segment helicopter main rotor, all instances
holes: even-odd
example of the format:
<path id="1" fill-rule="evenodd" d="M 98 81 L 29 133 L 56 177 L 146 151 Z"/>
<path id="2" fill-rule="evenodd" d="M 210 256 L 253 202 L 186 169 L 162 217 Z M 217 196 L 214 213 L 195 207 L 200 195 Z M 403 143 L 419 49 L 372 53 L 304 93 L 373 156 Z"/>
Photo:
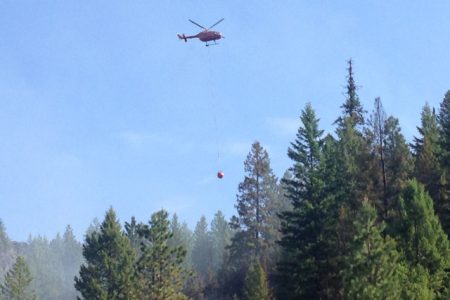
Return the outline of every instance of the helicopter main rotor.
<path id="1" fill-rule="evenodd" d="M 199 27 L 205 30 L 206 31 L 210 30 L 211 29 L 218 24 L 224 20 L 224 18 L 222 18 L 222 19 L 218 21 L 214 24 L 208 28 L 206 28 L 201 25 L 190 19 L 189 20 L 190 22 Z"/>

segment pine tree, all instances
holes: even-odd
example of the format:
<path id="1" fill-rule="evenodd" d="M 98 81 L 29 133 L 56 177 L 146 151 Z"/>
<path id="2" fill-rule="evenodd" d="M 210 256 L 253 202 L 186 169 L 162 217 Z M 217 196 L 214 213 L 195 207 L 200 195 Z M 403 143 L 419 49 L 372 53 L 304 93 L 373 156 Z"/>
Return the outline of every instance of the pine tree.
<path id="1" fill-rule="evenodd" d="M 267 300 L 271 299 L 270 295 L 270 291 L 269 287 L 266 273 L 260 263 L 256 262 L 251 265 L 246 275 L 245 280 L 243 296 L 242 300 Z"/>
<path id="2" fill-rule="evenodd" d="M 183 285 L 188 275 L 183 266 L 183 261 L 187 251 L 181 246 L 173 248 L 169 245 L 169 241 L 173 235 L 170 229 L 170 223 L 168 219 L 168 213 L 162 210 L 152 214 L 148 225 L 144 225 L 140 230 L 140 235 L 143 240 L 141 248 L 142 254 L 137 263 L 139 294 L 139 299 L 146 300 L 163 300 L 167 299 L 180 300 L 186 299 L 186 297 L 182 292 Z"/>
<path id="3" fill-rule="evenodd" d="M 208 230 L 208 224 L 205 216 L 201 216 L 200 220 L 197 222 L 193 237 L 194 241 L 192 253 L 192 261 L 194 268 L 197 272 L 202 281 L 206 284 L 208 284 L 209 278 L 212 273 L 213 263 L 213 248 L 211 236 Z"/>
<path id="4" fill-rule="evenodd" d="M 398 229 L 396 237 L 400 248 L 405 254 L 406 259 L 413 269 L 419 266 L 425 269 L 429 275 L 429 287 L 436 296 L 442 296 L 448 286 L 448 269 L 450 266 L 450 247 L 448 239 L 442 228 L 433 208 L 433 202 L 430 196 L 425 192 L 424 187 L 415 180 L 411 180 L 407 185 L 399 201 L 400 215 L 397 226 Z"/>
<path id="5" fill-rule="evenodd" d="M 232 235 L 232 233 L 228 223 L 225 218 L 225 217 L 221 211 L 217 211 L 211 223 L 211 235 L 213 251 L 213 256 L 212 265 L 214 272 L 217 272 L 221 266 L 223 262 L 226 247 L 230 244 Z"/>
<path id="6" fill-rule="evenodd" d="M 435 202 L 436 202 L 439 197 L 439 186 L 440 170 L 438 158 L 440 154 L 439 135 L 439 130 L 437 121 L 437 117 L 427 103 L 423 108 L 421 115 L 421 127 L 417 127 L 421 137 L 415 137 L 412 147 L 414 151 L 416 161 L 415 166 L 415 176 L 425 187 Z"/>
<path id="7" fill-rule="evenodd" d="M 135 253 L 131 245 L 129 240 L 122 231 L 114 211 L 111 207 L 106 213 L 105 218 L 100 227 L 100 232 L 95 231 L 88 235 L 83 246 L 83 255 L 86 261 L 80 268 L 79 277 L 75 277 L 75 287 L 81 294 L 83 299 L 99 299 L 103 300 L 126 299 L 138 299 L 136 296 L 134 269 Z"/>
<path id="8" fill-rule="evenodd" d="M 403 189 L 406 185 L 408 179 L 412 176 L 413 170 L 413 160 L 405 139 L 401 132 L 398 119 L 391 116 L 387 118 L 385 125 L 385 147 L 386 167 L 387 189 L 388 209 L 392 209 L 392 204 L 398 197 Z"/>
<path id="9" fill-rule="evenodd" d="M 261 261 L 263 265 L 267 265 L 271 248 L 275 246 L 275 241 L 269 240 L 270 224 L 274 223 L 269 219 L 277 217 L 269 213 L 269 204 L 275 195 L 273 191 L 277 183 L 277 179 L 271 170 L 269 155 L 259 142 L 252 143 L 251 150 L 244 163 L 245 176 L 244 181 L 239 184 L 236 207 L 238 215 L 232 217 L 230 223 L 230 227 L 234 232 L 231 243 L 227 249 L 226 261 L 224 259 L 224 266 L 221 272 L 221 285 L 224 293 L 231 295 L 235 294 L 239 296 L 241 295 L 246 272 L 249 266 L 250 262 L 256 259 Z"/>
<path id="10" fill-rule="evenodd" d="M 371 202 L 375 204 L 380 217 L 386 222 L 388 226 L 392 223 L 393 214 L 395 213 L 393 205 L 396 201 L 407 180 L 412 175 L 412 158 L 405 140 L 402 134 L 399 126 L 398 119 L 391 116 L 387 117 L 383 109 L 380 98 L 375 98 L 375 108 L 368 121 L 368 126 L 365 130 L 365 137 L 370 145 L 371 151 L 371 167 L 370 186 L 371 190 L 368 190 L 367 197 Z"/>
<path id="11" fill-rule="evenodd" d="M 271 192 L 277 180 L 271 171 L 269 156 L 265 149 L 261 146 L 259 142 L 252 143 L 251 151 L 248 155 L 244 163 L 244 169 L 247 174 L 244 179 L 244 181 L 239 184 L 236 208 L 239 215 L 235 219 L 234 230 L 243 231 L 247 239 L 245 243 L 249 248 L 249 254 L 253 257 L 263 257 L 265 254 L 264 250 L 268 247 L 268 241 L 263 237 L 263 233 L 267 231 L 267 221 L 269 217 L 267 206 L 271 196 Z M 233 247 L 233 238 L 231 247 Z M 263 260 L 267 259 L 264 256 Z"/>
<path id="12" fill-rule="evenodd" d="M 77 274 L 83 261 L 82 246 L 76 239 L 72 229 L 70 225 L 67 225 L 64 233 L 62 237 L 62 251 L 60 254 L 60 259 L 63 269 L 64 286 L 62 298 L 65 299 L 75 299 L 77 294 L 74 285 L 74 278 Z"/>
<path id="13" fill-rule="evenodd" d="M 0 287 L 1 294 L 2 298 L 10 300 L 32 300 L 36 299 L 34 291 L 30 290 L 30 283 L 32 282 L 33 278 L 27 265 L 24 258 L 22 256 L 18 256 L 14 264 L 6 275 L 5 274 L 4 283 Z"/>
<path id="14" fill-rule="evenodd" d="M 450 236 L 450 89 L 445 95 L 444 99 L 440 105 L 440 109 L 438 117 L 440 132 L 440 145 L 441 149 L 440 164 L 442 172 L 440 181 L 442 186 L 441 188 L 439 208 L 437 208 L 444 231 Z"/>
<path id="15" fill-rule="evenodd" d="M 140 256 L 140 249 L 141 239 L 139 235 L 139 231 L 141 224 L 138 224 L 135 217 L 133 216 L 132 215 L 130 222 L 131 223 L 125 222 L 124 228 L 125 230 L 125 234 L 129 240 L 133 249 L 134 249 L 137 254 L 137 256 Z"/>
<path id="16" fill-rule="evenodd" d="M 193 233 L 189 228 L 186 222 L 180 223 L 177 214 L 173 214 L 170 224 L 170 229 L 172 232 L 172 236 L 169 242 L 169 246 L 173 247 L 173 248 L 181 246 L 186 250 L 186 257 L 183 263 L 184 267 L 188 269 L 192 267 L 192 260 L 191 260 L 193 244 Z"/>
<path id="17" fill-rule="evenodd" d="M 438 121 L 440 126 L 440 145 L 443 151 L 443 155 L 442 160 L 444 168 L 447 170 L 447 176 L 450 172 L 450 89 L 445 95 L 443 100 L 440 105 L 440 109 L 438 117 Z"/>
<path id="18" fill-rule="evenodd" d="M 62 287 L 64 284 L 63 266 L 60 257 L 57 253 L 61 252 L 63 248 L 63 241 L 59 233 L 58 233 L 54 240 L 49 241 L 46 237 L 39 236 L 35 237 L 29 237 L 27 244 L 26 251 L 22 254 L 25 256 L 26 260 L 34 279 L 31 283 L 31 287 L 35 292 L 38 299 L 47 299 L 52 300 L 61 299 L 63 291 Z"/>
<path id="19" fill-rule="evenodd" d="M 365 111 L 362 106 L 360 102 L 359 97 L 357 93 L 357 86 L 354 79 L 353 62 L 350 58 L 348 61 L 348 67 L 347 69 L 348 73 L 347 78 L 346 95 L 347 97 L 345 103 L 341 107 L 343 110 L 343 116 L 339 117 L 336 121 L 336 123 L 340 124 L 345 121 L 347 117 L 350 121 L 350 127 L 362 126 L 365 122 L 364 117 Z"/>
<path id="20" fill-rule="evenodd" d="M 0 220 L 0 278 L 4 278 L 3 277 L 6 273 L 6 272 L 14 262 L 15 253 L 14 252 L 11 241 L 8 236 L 4 225 L 1 219 Z"/>
<path id="21" fill-rule="evenodd" d="M 382 232 L 384 231 L 383 224 L 377 225 L 377 213 L 374 207 L 367 203 L 364 203 L 360 213 L 357 218 L 353 223 L 355 230 L 355 235 L 351 243 L 351 254 L 348 258 L 347 268 L 343 270 L 344 290 L 344 299 L 399 299 L 403 288 L 403 284 L 406 279 L 407 268 L 401 264 L 401 255 L 397 252 L 395 241 L 388 236 L 383 239 Z"/>
<path id="22" fill-rule="evenodd" d="M 280 299 L 313 299 L 325 297 L 333 289 L 330 285 L 330 272 L 333 268 L 330 264 L 329 249 L 332 244 L 335 233 L 330 235 L 329 229 L 336 223 L 328 220 L 332 201 L 325 195 L 326 187 L 324 179 L 327 175 L 322 172 L 326 170 L 322 168 L 323 157 L 322 153 L 323 145 L 322 135 L 323 131 L 318 129 L 318 121 L 310 104 L 307 104 L 300 117 L 302 124 L 298 131 L 296 139 L 289 149 L 288 154 L 295 164 L 291 167 L 292 179 L 284 180 L 287 191 L 286 195 L 292 202 L 293 210 L 281 214 L 282 222 L 282 232 L 283 236 L 280 242 L 282 249 L 282 258 L 279 264 L 278 285 L 277 292 Z"/>

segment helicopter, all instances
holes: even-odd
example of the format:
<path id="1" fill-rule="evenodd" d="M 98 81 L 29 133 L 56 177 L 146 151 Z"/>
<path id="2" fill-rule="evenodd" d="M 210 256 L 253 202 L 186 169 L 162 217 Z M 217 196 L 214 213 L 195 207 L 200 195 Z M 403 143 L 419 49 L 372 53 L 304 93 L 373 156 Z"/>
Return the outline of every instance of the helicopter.
<path id="1" fill-rule="evenodd" d="M 201 41 L 206 43 L 206 47 L 210 46 L 211 45 L 207 42 L 214 41 L 213 45 L 217 45 L 216 40 L 218 40 L 225 37 L 219 32 L 215 31 L 210 31 L 212 28 L 224 20 L 224 18 L 221 19 L 214 24 L 208 28 L 206 28 L 199 24 L 189 19 L 190 22 L 204 30 L 199 33 L 195 35 L 189 36 L 184 35 L 186 34 L 177 34 L 178 38 L 187 42 L 187 39 L 197 38 Z"/>

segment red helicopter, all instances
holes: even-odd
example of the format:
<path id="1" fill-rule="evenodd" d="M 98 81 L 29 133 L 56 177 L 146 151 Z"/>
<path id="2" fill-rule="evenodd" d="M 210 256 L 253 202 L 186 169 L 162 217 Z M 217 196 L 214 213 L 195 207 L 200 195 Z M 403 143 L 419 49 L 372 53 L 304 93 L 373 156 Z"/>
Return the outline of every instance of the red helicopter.
<path id="1" fill-rule="evenodd" d="M 193 21 L 189 19 L 190 22 L 198 26 L 203 29 L 205 29 L 203 31 L 195 35 L 191 36 L 187 36 L 184 34 L 177 34 L 178 38 L 183 40 L 187 43 L 187 39 L 198 38 L 200 41 L 205 42 L 207 47 L 210 46 L 207 42 L 214 41 L 214 44 L 218 44 L 215 41 L 225 37 L 219 32 L 215 31 L 210 31 L 211 27 L 212 28 L 224 20 L 224 18 L 223 18 L 208 28 L 206 28 Z"/>

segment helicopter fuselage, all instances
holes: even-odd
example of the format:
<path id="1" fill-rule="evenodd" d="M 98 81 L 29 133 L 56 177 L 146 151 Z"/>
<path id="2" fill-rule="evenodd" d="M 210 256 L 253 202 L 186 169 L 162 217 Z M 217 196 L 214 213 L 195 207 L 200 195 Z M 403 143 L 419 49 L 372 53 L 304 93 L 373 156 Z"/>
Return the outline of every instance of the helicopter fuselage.
<path id="1" fill-rule="evenodd" d="M 221 36 L 220 32 L 214 31 L 206 31 L 206 30 L 197 34 L 196 36 L 200 41 L 205 42 L 218 40 L 222 38 L 222 34 Z"/>

